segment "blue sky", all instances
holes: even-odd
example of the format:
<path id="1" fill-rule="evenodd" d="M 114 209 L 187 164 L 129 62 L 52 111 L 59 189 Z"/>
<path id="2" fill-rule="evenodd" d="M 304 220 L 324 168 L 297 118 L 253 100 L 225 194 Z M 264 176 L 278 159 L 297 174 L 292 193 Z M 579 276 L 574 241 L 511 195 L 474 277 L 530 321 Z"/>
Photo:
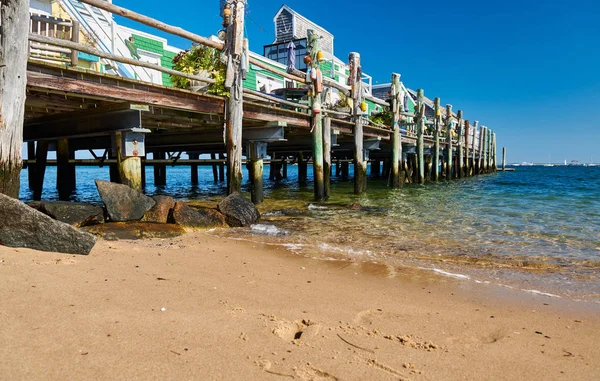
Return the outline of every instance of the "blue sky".
<path id="1" fill-rule="evenodd" d="M 600 2 L 589 0 L 559 1 L 532 0 L 495 2 L 460 0 L 450 2 L 433 0 L 427 2 L 388 0 L 376 2 L 348 2 L 352 5 L 340 6 L 338 2 L 288 0 L 284 3 L 335 35 L 335 55 L 344 61 L 352 50 L 361 53 L 363 71 L 372 76 L 376 83 L 389 83 L 392 72 L 400 72 L 407 87 L 425 89 L 425 95 L 431 98 L 439 96 L 443 104 L 451 103 L 455 110 L 462 109 L 467 120 L 477 120 L 497 132 L 499 152 L 503 146 L 507 146 L 509 162 L 524 161 L 547 162 L 550 154 L 553 162 L 576 160 L 600 162 L 600 125 L 593 112 L 600 107 Z M 205 36 L 215 34 L 220 28 L 218 0 L 180 0 L 167 7 L 159 0 L 113 0 L 117 4 Z M 274 40 L 273 17 L 284 1 L 248 0 L 247 29 L 251 50 L 262 54 L 262 46 Z M 119 23 L 168 38 L 172 45 L 187 49 L 189 42 L 124 19 L 118 19 Z"/>

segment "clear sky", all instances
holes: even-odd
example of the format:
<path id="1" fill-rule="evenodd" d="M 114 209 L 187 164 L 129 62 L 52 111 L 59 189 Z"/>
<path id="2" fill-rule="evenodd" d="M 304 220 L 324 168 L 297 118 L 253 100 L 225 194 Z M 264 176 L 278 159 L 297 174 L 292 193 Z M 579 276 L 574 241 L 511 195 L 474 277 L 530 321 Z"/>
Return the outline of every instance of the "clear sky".
<path id="1" fill-rule="evenodd" d="M 367 1 L 352 1 L 248 0 L 246 26 L 251 50 L 262 54 L 262 46 L 274 41 L 273 17 L 283 3 L 330 31 L 335 37 L 335 56 L 346 61 L 350 51 L 361 53 L 363 71 L 372 76 L 375 83 L 389 83 L 392 71 L 400 73 L 405 84 L 414 89 L 423 88 L 429 98 L 440 97 L 443 104 L 452 103 L 454 110 L 463 109 L 466 120 L 476 120 L 497 132 L 499 156 L 503 145 L 508 148 L 508 162 L 524 161 L 541 162 L 571 160 L 600 162 L 600 123 L 594 114 L 600 107 L 600 1 L 596 0 L 525 0 L 485 1 L 463 0 L 447 1 L 431 0 L 426 2 L 393 0 Z M 163 0 L 113 0 L 117 4 L 205 36 L 215 34 L 220 29 L 219 0 L 179 0 L 166 7 Z M 183 48 L 190 47 L 188 42 L 119 17 L 116 22 L 168 38 L 171 45 Z"/>

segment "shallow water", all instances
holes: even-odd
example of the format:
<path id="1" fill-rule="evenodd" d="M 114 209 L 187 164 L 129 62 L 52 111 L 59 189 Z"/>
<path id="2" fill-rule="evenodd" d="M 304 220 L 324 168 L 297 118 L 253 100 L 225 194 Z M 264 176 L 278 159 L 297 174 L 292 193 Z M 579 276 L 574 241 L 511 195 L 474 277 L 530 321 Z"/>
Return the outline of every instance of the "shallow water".
<path id="1" fill-rule="evenodd" d="M 507 172 L 424 186 L 410 185 L 398 190 L 390 190 L 383 179 L 370 179 L 368 192 L 360 196 L 354 196 L 352 180 L 344 181 L 333 176 L 332 198 L 322 203 L 314 203 L 309 167 L 309 183 L 298 186 L 296 166 L 289 166 L 289 180 L 274 182 L 265 179 L 265 202 L 260 208 L 264 215 L 260 224 L 246 229 L 218 230 L 215 234 L 283 245 L 299 254 L 323 259 L 383 262 L 393 265 L 425 268 L 449 276 L 457 276 L 477 282 L 500 284 L 510 287 L 596 302 L 600 299 L 600 167 L 520 167 L 514 172 Z M 225 192 L 225 183 L 212 183 L 212 168 L 200 168 L 200 186 L 190 187 L 190 167 L 167 168 L 167 187 L 154 187 L 152 167 L 147 170 L 147 194 L 167 194 L 205 206 L 214 206 Z M 77 168 L 77 189 L 72 198 L 79 201 L 100 202 L 92 179 L 108 179 L 108 168 Z M 56 169 L 48 168 L 43 199 L 56 199 Z M 31 196 L 23 171 L 21 199 L 28 200 Z"/>

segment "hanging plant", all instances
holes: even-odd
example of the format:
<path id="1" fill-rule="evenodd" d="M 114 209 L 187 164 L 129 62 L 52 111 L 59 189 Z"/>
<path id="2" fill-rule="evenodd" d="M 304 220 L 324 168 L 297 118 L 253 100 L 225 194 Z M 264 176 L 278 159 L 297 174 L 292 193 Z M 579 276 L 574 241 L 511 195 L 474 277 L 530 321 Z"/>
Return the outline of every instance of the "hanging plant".
<path id="1" fill-rule="evenodd" d="M 226 66 L 221 60 L 221 52 L 217 51 L 216 49 L 204 46 L 193 46 L 191 49 L 181 52 L 173 58 L 173 70 L 191 74 L 205 74 L 216 81 L 214 84 L 207 86 L 207 92 L 211 94 L 222 96 L 228 96 L 229 92 L 225 89 L 224 85 L 226 72 Z M 174 86 L 179 88 L 188 89 L 193 85 L 192 80 L 173 75 L 169 76 Z"/>
<path id="2" fill-rule="evenodd" d="M 376 123 L 382 124 L 386 126 L 392 126 L 393 124 L 393 117 L 392 113 L 387 106 L 382 112 L 376 114 L 374 113 L 369 116 L 370 120 Z"/>

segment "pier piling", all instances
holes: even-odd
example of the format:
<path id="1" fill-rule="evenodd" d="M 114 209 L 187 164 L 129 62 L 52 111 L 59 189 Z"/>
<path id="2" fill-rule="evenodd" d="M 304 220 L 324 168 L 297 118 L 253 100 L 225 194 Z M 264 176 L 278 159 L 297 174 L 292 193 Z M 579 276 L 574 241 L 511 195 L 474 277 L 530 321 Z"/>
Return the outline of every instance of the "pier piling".
<path id="1" fill-rule="evenodd" d="M 441 115 L 440 98 L 436 97 L 434 100 L 434 111 L 435 115 L 434 124 L 434 144 L 432 156 L 432 180 L 437 182 L 439 180 L 440 162 L 440 145 L 441 123 Z"/>
<path id="2" fill-rule="evenodd" d="M 324 197 L 326 198 L 330 197 L 331 193 L 331 175 L 332 171 L 331 150 L 331 118 L 326 116 L 323 120 L 323 167 Z"/>
<path id="3" fill-rule="evenodd" d="M 453 164 L 452 166 L 453 158 L 453 152 L 452 141 L 453 143 L 452 134 L 452 124 L 453 126 L 452 120 L 453 116 L 452 111 L 452 105 L 448 104 L 446 107 L 446 168 L 446 179 L 451 181 L 452 177 Z"/>
<path id="4" fill-rule="evenodd" d="M 464 134 L 463 115 L 463 111 L 459 109 L 457 113 L 458 125 L 457 123 L 458 135 L 457 147 L 458 159 L 456 173 L 458 178 L 462 178 L 464 175 Z"/>
<path id="5" fill-rule="evenodd" d="M 390 188 L 397 188 L 401 186 L 400 177 L 400 164 L 402 156 L 402 144 L 400 130 L 400 113 L 404 110 L 403 103 L 404 101 L 401 89 L 400 74 L 394 74 L 392 76 L 392 103 L 391 105 L 393 114 L 392 149 L 390 184 Z"/>
<path id="6" fill-rule="evenodd" d="M 417 89 L 417 110 L 418 115 L 417 122 L 417 164 L 416 162 L 417 170 L 417 181 L 420 185 L 425 183 L 425 171 L 424 148 L 425 113 L 424 92 L 423 89 Z"/>
<path id="7" fill-rule="evenodd" d="M 251 187 L 251 201 L 256 204 L 260 204 L 264 201 L 263 166 L 263 157 L 261 154 L 261 149 L 267 143 L 251 141 L 249 144 L 250 167 Z"/>

